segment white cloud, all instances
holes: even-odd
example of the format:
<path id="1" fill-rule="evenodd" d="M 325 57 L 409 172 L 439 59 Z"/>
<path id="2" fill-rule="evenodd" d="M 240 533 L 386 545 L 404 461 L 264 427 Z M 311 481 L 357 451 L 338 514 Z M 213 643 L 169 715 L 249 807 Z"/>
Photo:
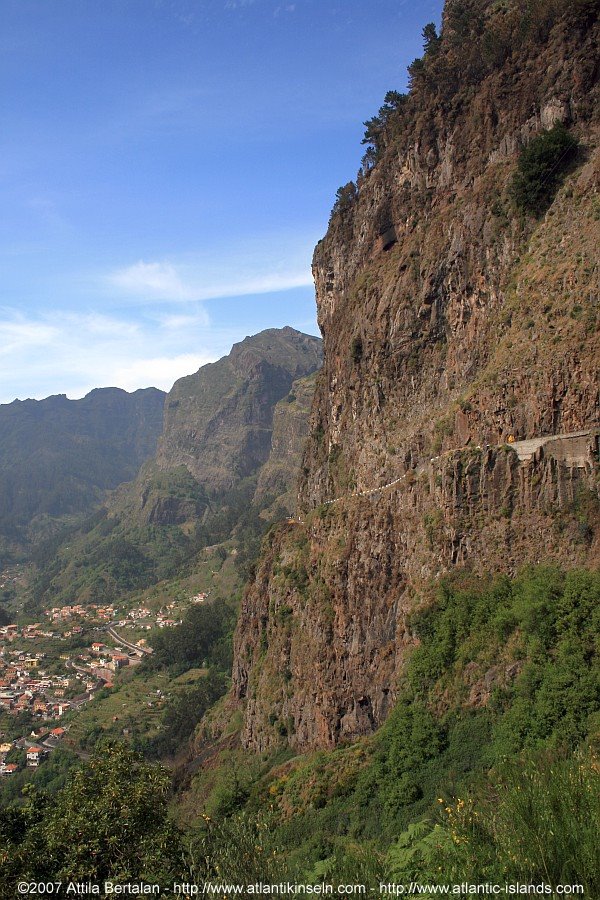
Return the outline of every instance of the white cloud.
<path id="1" fill-rule="evenodd" d="M 112 284 L 126 293 L 146 298 L 150 297 L 161 300 L 174 300 L 178 301 L 195 299 L 193 290 L 188 286 L 184 285 L 174 266 L 167 262 L 146 262 L 141 260 L 136 263 L 113 273 L 109 276 L 109 280 Z"/>
<path id="2" fill-rule="evenodd" d="M 78 275 L 74 282 L 87 293 L 88 310 L 77 306 L 49 310 L 39 310 L 26 314 L 21 310 L 0 308 L 0 403 L 11 402 L 14 398 L 41 397 L 64 392 L 71 398 L 80 397 L 95 387 L 115 386 L 130 390 L 153 385 L 168 390 L 175 380 L 228 353 L 233 343 L 267 326 L 298 325 L 293 296 L 290 308 L 280 292 L 313 284 L 306 262 L 310 240 L 281 235 L 257 237 L 238 246 L 227 247 L 226 259 L 209 246 L 200 253 L 183 255 L 174 260 L 141 260 L 107 274 Z M 205 300 L 230 297 L 233 302 L 212 303 L 210 317 L 204 306 Z M 236 303 L 234 298 L 265 294 L 264 300 Z M 314 322 L 306 330 L 314 331 Z"/>
<path id="3" fill-rule="evenodd" d="M 27 320 L 18 314 L 9 312 L 7 318 L 0 321 L 0 355 L 7 356 L 33 348 L 48 345 L 57 337 L 58 329 L 46 323 Z"/>
<path id="4" fill-rule="evenodd" d="M 185 260 L 177 264 L 160 261 L 149 262 L 141 261 L 111 273 L 104 279 L 112 290 L 116 289 L 125 298 L 147 301 L 200 302 L 213 299 L 261 294 L 313 285 L 313 280 L 308 261 L 311 255 L 303 248 L 295 248 L 296 253 L 289 253 L 289 259 L 281 248 L 269 248 L 257 244 L 243 248 L 235 248 L 228 254 L 214 254 Z"/>
<path id="5" fill-rule="evenodd" d="M 129 391 L 152 385 L 168 391 L 176 379 L 194 372 L 201 366 L 228 351 L 230 344 L 229 334 L 216 338 L 206 330 L 208 321 L 202 310 L 188 316 L 165 316 L 163 321 L 157 316 L 132 321 L 125 316 L 111 316 L 95 311 L 84 313 L 62 310 L 33 314 L 27 318 L 14 310 L 0 310 L 0 403 L 9 403 L 16 397 L 23 399 L 30 397 L 40 398 L 57 393 L 65 393 L 72 398 L 81 397 L 95 387 L 116 386 Z"/>
<path id="6" fill-rule="evenodd" d="M 114 371 L 114 380 L 117 385 L 129 391 L 151 384 L 164 390 L 169 390 L 175 381 L 182 377 L 196 372 L 202 365 L 214 361 L 215 356 L 207 354 L 194 354 L 188 353 L 171 357 L 167 356 L 144 358 L 127 363 Z"/>
<path id="7" fill-rule="evenodd" d="M 209 317 L 205 310 L 200 310 L 194 314 L 168 314 L 156 316 L 156 320 L 165 328 L 171 330 L 178 330 L 201 326 L 208 327 L 210 322 Z"/>
<path id="8" fill-rule="evenodd" d="M 95 312 L 85 314 L 65 312 L 57 312 L 53 317 L 53 321 L 59 324 L 64 328 L 75 328 L 94 336 L 112 338 L 131 338 L 140 334 L 140 325 L 137 323 Z"/>
<path id="9" fill-rule="evenodd" d="M 229 10 L 234 10 L 248 7 L 254 4 L 255 0 L 226 0 L 224 9 Z"/>

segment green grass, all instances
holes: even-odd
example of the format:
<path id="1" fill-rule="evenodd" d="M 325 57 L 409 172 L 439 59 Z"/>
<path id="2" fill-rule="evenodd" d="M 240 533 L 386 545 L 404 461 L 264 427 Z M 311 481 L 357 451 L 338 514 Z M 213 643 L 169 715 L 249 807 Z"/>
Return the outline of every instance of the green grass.
<path id="1" fill-rule="evenodd" d="M 206 669 L 193 669 L 175 678 L 168 671 L 149 674 L 133 670 L 119 677 L 114 688 L 99 698 L 92 701 L 80 711 L 70 715 L 68 739 L 69 745 L 78 750 L 90 750 L 97 742 L 103 738 L 126 740 L 136 745 L 142 741 L 154 738 L 158 733 L 164 712 L 168 705 L 168 698 L 180 694 L 184 689 L 198 684 L 208 674 Z M 163 699 L 156 693 L 161 690 Z"/>

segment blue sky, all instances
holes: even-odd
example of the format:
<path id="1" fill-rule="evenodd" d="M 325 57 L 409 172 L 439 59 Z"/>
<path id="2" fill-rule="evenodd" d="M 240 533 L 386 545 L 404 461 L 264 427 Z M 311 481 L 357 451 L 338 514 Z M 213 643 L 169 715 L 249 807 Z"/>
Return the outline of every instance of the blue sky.
<path id="1" fill-rule="evenodd" d="M 185 0 L 0 0 L 0 112 L 3 124 L 0 140 L 0 402 L 59 393 L 78 398 L 94 387 L 114 385 L 130 390 L 152 384 L 167 390 L 175 379 L 228 352 L 233 342 L 262 329 L 289 325 L 317 334 L 310 264 L 314 244 L 324 234 L 337 187 L 355 177 L 362 153 L 363 121 L 376 113 L 388 89 L 406 89 L 406 65 L 422 51 L 421 30 L 426 21 L 440 22 L 441 0 Z"/>

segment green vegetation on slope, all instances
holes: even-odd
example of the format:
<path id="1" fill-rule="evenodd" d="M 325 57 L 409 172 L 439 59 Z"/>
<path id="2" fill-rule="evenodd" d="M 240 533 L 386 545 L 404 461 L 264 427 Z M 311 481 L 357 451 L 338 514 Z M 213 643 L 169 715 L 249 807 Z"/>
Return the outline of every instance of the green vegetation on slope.
<path id="1" fill-rule="evenodd" d="M 210 810 L 210 818 L 200 815 L 192 832 L 175 826 L 166 818 L 167 782 L 161 772 L 121 746 L 99 747 L 96 757 L 52 798 L 36 792 L 22 806 L 2 809 L 0 880 L 8 892 L 19 878 L 143 878 L 159 883 L 168 878 L 249 883 L 257 880 L 354 881 L 374 886 L 387 879 L 440 883 L 518 880 L 527 883 L 581 883 L 590 898 L 600 890 L 594 856 L 600 820 L 597 750 L 599 709 L 598 652 L 600 583 L 599 573 L 540 568 L 526 571 L 515 579 L 501 578 L 482 583 L 463 575 L 443 583 L 436 598 L 414 612 L 411 625 L 421 639 L 408 664 L 395 710 L 377 734 L 354 745 L 293 759 L 251 757 L 229 749 L 195 777 L 196 808 Z"/>
<path id="2" fill-rule="evenodd" d="M 466 795 L 445 806 L 441 797 L 439 821 L 435 824 L 424 822 L 410 826 L 388 852 L 386 862 L 389 875 L 398 880 L 438 883 L 466 881 L 470 883 L 514 883 L 525 880 L 528 884 L 565 885 L 582 885 L 585 897 L 597 897 L 600 890 L 600 874 L 597 864 L 597 830 L 600 823 L 600 772 L 595 758 L 588 754 L 565 755 L 554 752 L 522 755 L 502 764 L 468 791 Z"/>
<path id="3" fill-rule="evenodd" d="M 261 766 L 240 751 L 236 760 L 238 798 L 223 790 L 223 781 L 212 771 L 198 774 L 193 788 L 215 816 L 265 814 L 271 806 L 275 810 L 272 840 L 285 849 L 289 863 L 315 866 L 343 858 L 356 846 L 369 853 L 391 847 L 415 822 L 439 820 L 437 798 L 462 797 L 479 777 L 499 778 L 507 759 L 527 758 L 535 768 L 540 754 L 551 752 L 558 761 L 597 739 L 600 720 L 600 673 L 598 663 L 598 637 L 600 633 L 600 575 L 581 570 L 564 574 L 553 568 L 529 569 L 513 580 L 504 577 L 486 582 L 465 576 L 444 582 L 436 599 L 414 612 L 410 625 L 421 641 L 409 660 L 394 711 L 375 736 L 331 752 L 312 753 L 283 763 L 264 760 Z M 524 878 L 529 866 L 524 850 L 518 864 Z M 433 825 L 420 826 L 429 835 Z M 230 758 L 222 775 L 234 764 Z"/>
<path id="4" fill-rule="evenodd" d="M 158 632 L 152 640 L 154 653 L 143 662 L 143 671 L 150 672 L 167 669 L 176 675 L 198 666 L 213 666 L 224 672 L 230 672 L 232 663 L 231 650 L 233 631 L 235 625 L 236 603 L 221 601 L 192 606 L 186 613 L 180 626 Z"/>
<path id="5" fill-rule="evenodd" d="M 220 600 L 192 606 L 185 614 L 181 625 L 155 632 L 150 639 L 155 651 L 137 668 L 127 669 L 117 677 L 114 687 L 102 690 L 92 703 L 68 718 L 69 726 L 68 743 L 76 749 L 90 751 L 102 740 L 125 740 L 148 759 L 166 758 L 186 751 L 187 743 L 204 714 L 227 690 L 232 659 L 232 635 L 235 622 L 236 602 Z"/>
<path id="6" fill-rule="evenodd" d="M 196 510 L 204 489 L 188 475 L 187 479 L 195 484 L 194 509 L 187 521 L 179 524 L 138 523 L 124 511 L 109 516 L 104 509 L 88 522 L 87 526 L 71 534 L 68 543 L 52 540 L 39 547 L 35 555 L 38 571 L 33 581 L 30 611 L 33 615 L 43 605 L 52 605 L 77 599 L 81 602 L 111 602 L 164 580 L 184 577 L 195 570 L 201 551 L 223 543 L 222 553 L 226 556 L 232 545 L 236 548 L 236 565 L 242 577 L 258 550 L 261 536 L 270 523 L 260 517 L 261 508 L 252 506 L 251 500 L 255 485 L 254 480 L 247 480 L 211 502 L 200 517 Z M 185 489 L 182 479 L 175 480 L 175 487 L 170 479 L 169 497 L 174 500 Z M 166 474 L 160 482 L 164 491 Z"/>

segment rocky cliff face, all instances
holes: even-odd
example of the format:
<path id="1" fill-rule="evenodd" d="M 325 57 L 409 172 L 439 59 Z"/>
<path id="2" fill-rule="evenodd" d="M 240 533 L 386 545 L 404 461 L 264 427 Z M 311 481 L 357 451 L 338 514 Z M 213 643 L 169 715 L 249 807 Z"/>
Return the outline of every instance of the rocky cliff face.
<path id="1" fill-rule="evenodd" d="M 158 449 L 156 461 L 161 470 L 183 466 L 212 493 L 228 489 L 239 479 L 255 474 L 270 456 L 274 406 L 290 392 L 293 381 L 315 371 L 322 363 L 321 340 L 286 327 L 282 329 L 269 329 L 234 345 L 230 354 L 217 362 L 203 367 L 197 373 L 177 381 L 167 398 L 164 431 Z"/>
<path id="2" fill-rule="evenodd" d="M 473 0 L 447 3 L 442 38 L 413 71 L 413 90 L 386 121 L 377 162 L 335 208 L 328 232 L 313 256 L 319 318 L 326 358 L 318 383 L 300 484 L 304 524 L 289 525 L 273 535 L 245 601 L 236 638 L 234 694 L 246 703 L 244 744 L 262 750 L 285 739 L 298 748 L 329 746 L 372 730 L 386 718 L 411 638 L 405 612 L 441 572 L 459 565 L 482 571 L 511 571 L 524 563 L 548 560 L 583 564 L 599 557 L 597 444 L 592 428 L 598 421 L 598 202 L 598 4 L 527 4 L 529 19 L 518 1 L 501 4 Z M 578 157 L 536 215 L 515 209 L 512 186 L 522 148 L 560 121 L 581 141 Z M 514 440 L 586 430 L 584 457 L 547 448 L 526 460 L 510 448 Z"/>
<path id="3" fill-rule="evenodd" d="M 297 484 L 302 454 L 309 432 L 310 413 L 316 384 L 316 372 L 294 382 L 290 391 L 274 408 L 271 447 L 268 459 L 261 469 L 254 498 L 255 503 L 262 505 L 270 501 L 285 509 L 291 515 L 295 514 L 297 507 Z"/>

